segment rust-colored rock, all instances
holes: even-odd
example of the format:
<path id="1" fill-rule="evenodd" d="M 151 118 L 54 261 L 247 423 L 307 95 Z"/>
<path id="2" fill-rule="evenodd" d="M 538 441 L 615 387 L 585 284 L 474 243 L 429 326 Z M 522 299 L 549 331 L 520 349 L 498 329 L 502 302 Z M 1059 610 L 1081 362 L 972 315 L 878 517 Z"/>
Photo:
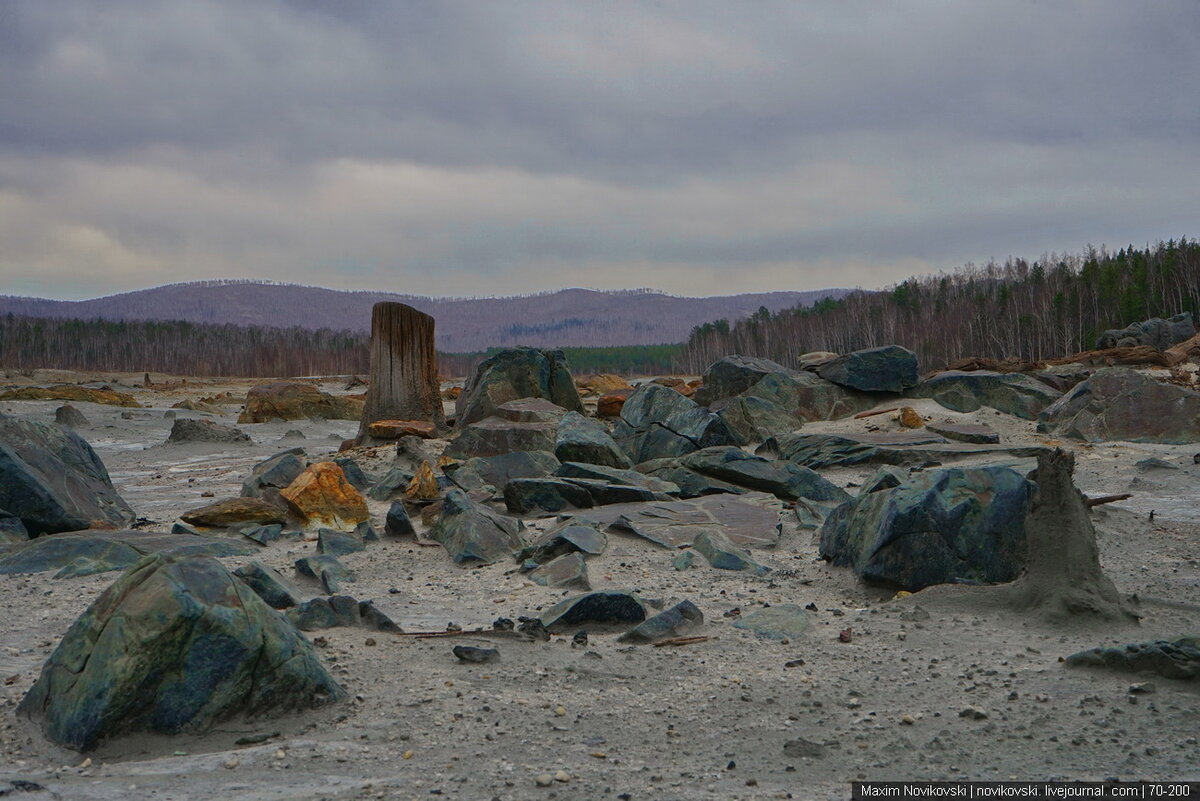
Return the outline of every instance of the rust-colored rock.
<path id="1" fill-rule="evenodd" d="M 630 389 L 623 389 L 607 393 L 601 396 L 598 401 L 597 408 L 597 416 L 614 418 L 619 417 L 625 402 L 634 390 Z"/>
<path id="2" fill-rule="evenodd" d="M 911 407 L 905 407 L 900 408 L 898 418 L 902 426 L 906 428 L 915 429 L 924 427 L 925 423 L 924 419 Z"/>
<path id="3" fill-rule="evenodd" d="M 253 523 L 260 524 L 285 523 L 285 513 L 279 507 L 258 498 L 248 497 L 239 497 L 220 501 L 185 512 L 181 517 L 182 521 L 192 525 L 208 527 L 222 527 Z"/>
<path id="4" fill-rule="evenodd" d="M 379 439 L 397 439 L 403 436 L 411 435 L 426 439 L 434 438 L 437 434 L 436 428 L 432 422 L 408 420 L 381 420 L 369 424 L 368 432 L 371 437 Z"/>
<path id="5" fill-rule="evenodd" d="M 247 394 L 246 407 L 238 418 L 237 423 L 264 423 L 276 418 L 287 420 L 298 420 L 312 418 L 358 420 L 361 416 L 363 407 L 362 402 L 348 397 L 337 397 L 322 392 L 315 386 L 305 383 L 280 381 L 252 387 Z"/>
<path id="6" fill-rule="evenodd" d="M 318 462 L 308 467 L 287 487 L 279 493 L 294 512 L 304 519 L 309 526 L 317 526 L 346 531 L 369 519 L 369 515 L 365 499 L 346 479 L 341 467 L 332 462 Z"/>
<path id="7" fill-rule="evenodd" d="M 1054 365 L 1077 363 L 1098 367 L 1109 366 L 1147 366 L 1170 367 L 1174 363 L 1168 355 L 1148 345 L 1128 346 L 1081 352 L 1063 359 L 1049 360 L 1047 364 Z"/>
<path id="8" fill-rule="evenodd" d="M 576 384 L 582 394 L 591 395 L 600 395 L 623 389 L 633 390 L 632 385 L 620 375 L 602 373 L 601 374 L 587 375 L 576 378 Z"/>
<path id="9" fill-rule="evenodd" d="M 445 400 L 458 400 L 456 399 L 463 394 L 463 387 L 459 386 L 451 386 L 441 391 L 440 396 Z"/>
<path id="10" fill-rule="evenodd" d="M 652 383 L 657 384 L 671 388 L 677 388 L 686 383 L 681 378 L 672 376 L 666 376 L 664 377 L 653 378 Z"/>
<path id="11" fill-rule="evenodd" d="M 141 404 L 130 395 L 107 389 L 96 389 L 72 385 L 60 385 L 48 388 L 36 387 L 27 387 L 0 393 L 0 400 L 67 400 L 81 402 L 87 402 L 124 407 L 140 408 Z"/>
<path id="12" fill-rule="evenodd" d="M 403 493 L 405 498 L 413 502 L 437 500 L 440 496 L 440 491 L 437 480 L 428 461 L 423 461 L 417 470 L 414 476 Z"/>

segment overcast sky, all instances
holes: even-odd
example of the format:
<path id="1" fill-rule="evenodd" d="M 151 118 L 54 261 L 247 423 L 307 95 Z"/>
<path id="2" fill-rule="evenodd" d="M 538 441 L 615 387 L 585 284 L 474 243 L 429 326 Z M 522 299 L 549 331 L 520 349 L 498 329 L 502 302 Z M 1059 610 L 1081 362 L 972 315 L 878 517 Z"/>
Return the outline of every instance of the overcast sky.
<path id="1" fill-rule="evenodd" d="M 1200 234 L 1200 2 L 1050 1 L 602 2 L 271 0 L 4 0 L 0 5 L 0 293 L 80 298 L 183 280 L 242 277 L 433 295 L 501 295 L 566 287 L 652 287 L 687 296 L 842 286 L 877 287 L 965 263 Z"/>

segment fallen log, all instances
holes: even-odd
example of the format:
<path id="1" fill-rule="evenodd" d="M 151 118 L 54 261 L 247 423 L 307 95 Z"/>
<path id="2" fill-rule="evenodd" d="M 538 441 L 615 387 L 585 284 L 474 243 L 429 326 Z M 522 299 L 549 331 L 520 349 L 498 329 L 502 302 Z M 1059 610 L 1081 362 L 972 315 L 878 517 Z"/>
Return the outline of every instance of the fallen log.
<path id="1" fill-rule="evenodd" d="M 1112 495 L 1100 496 L 1086 499 L 1085 501 L 1088 508 L 1092 508 L 1101 505 L 1128 499 L 1132 497 L 1132 493 L 1121 493 Z"/>
<path id="2" fill-rule="evenodd" d="M 688 636 L 665 639 L 658 642 L 654 643 L 654 647 L 677 646 L 693 644 L 707 641 L 711 638 L 706 635 L 697 635 L 695 636 Z"/>
<path id="3" fill-rule="evenodd" d="M 864 411 L 854 415 L 854 419 L 861 419 L 878 415 L 886 414 L 886 413 L 898 411 L 899 407 L 884 408 L 886 409 Z"/>

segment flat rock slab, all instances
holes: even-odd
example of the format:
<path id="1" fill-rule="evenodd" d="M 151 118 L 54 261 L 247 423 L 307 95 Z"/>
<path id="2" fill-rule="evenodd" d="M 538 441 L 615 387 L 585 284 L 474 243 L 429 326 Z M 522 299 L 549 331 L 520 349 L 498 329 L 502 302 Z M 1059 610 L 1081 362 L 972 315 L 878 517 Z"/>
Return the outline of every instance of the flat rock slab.
<path id="1" fill-rule="evenodd" d="M 1129 644 L 1115 647 L 1100 647 L 1072 654 L 1065 659 L 1067 666 L 1103 667 L 1124 672 L 1151 672 L 1173 679 L 1200 679 L 1200 637 L 1192 636 L 1171 641 L 1161 640 Z"/>
<path id="2" fill-rule="evenodd" d="M 645 621 L 619 637 L 617 641 L 640 644 L 645 644 L 687 634 L 701 628 L 704 623 L 703 613 L 690 601 L 685 600 Z"/>
<path id="3" fill-rule="evenodd" d="M 672 549 L 690 546 L 698 534 L 706 530 L 719 529 L 736 545 L 753 548 L 768 548 L 777 545 L 780 534 L 780 502 L 768 493 L 747 493 L 743 495 L 712 495 L 685 501 L 655 502 L 610 505 L 576 513 L 577 517 L 620 530 L 628 531 L 657 544 Z"/>
<path id="4" fill-rule="evenodd" d="M 794 433 L 768 439 L 757 451 L 760 455 L 776 456 L 812 469 L 862 464 L 918 465 L 984 455 L 1000 455 L 1024 458 L 1035 458 L 1048 449 L 1041 446 L 1005 446 L 952 443 L 937 434 L 912 432 L 891 434 L 859 434 L 855 435 Z"/>
<path id="5" fill-rule="evenodd" d="M 571 588 L 583 590 L 591 589 L 584 555 L 576 551 L 562 555 L 536 568 L 527 574 L 527 578 L 534 583 L 543 586 L 557 588 Z"/>
<path id="6" fill-rule="evenodd" d="M 170 534 L 130 530 L 88 530 L 39 537 L 9 551 L 0 558 L 0 574 L 34 573 L 58 570 L 54 578 L 67 578 L 126 569 L 150 554 L 176 555 L 204 555 L 221 557 L 253 554 L 258 550 L 257 546 L 235 540 L 184 534 Z"/>
<path id="7" fill-rule="evenodd" d="M 518 561 L 530 560 L 543 564 L 565 554 L 576 552 L 592 555 L 601 554 L 607 545 L 607 536 L 594 525 L 589 522 L 579 522 L 571 517 L 564 525 L 547 532 L 518 554 Z"/>
<path id="8" fill-rule="evenodd" d="M 929 431 L 951 440 L 973 444 L 999 444 L 999 433 L 985 424 L 928 423 L 925 427 Z"/>
<path id="9" fill-rule="evenodd" d="M 794 639 L 804 632 L 810 623 L 804 607 L 793 604 L 782 604 L 761 609 L 741 617 L 733 623 L 734 627 L 750 631 L 761 637 L 775 640 Z"/>
<path id="10" fill-rule="evenodd" d="M 604 626 L 640 623 L 646 619 L 645 604 L 633 593 L 618 591 L 601 591 L 566 599 L 545 612 L 539 618 L 546 629 L 559 630 L 569 626 L 579 626 L 587 624 Z"/>

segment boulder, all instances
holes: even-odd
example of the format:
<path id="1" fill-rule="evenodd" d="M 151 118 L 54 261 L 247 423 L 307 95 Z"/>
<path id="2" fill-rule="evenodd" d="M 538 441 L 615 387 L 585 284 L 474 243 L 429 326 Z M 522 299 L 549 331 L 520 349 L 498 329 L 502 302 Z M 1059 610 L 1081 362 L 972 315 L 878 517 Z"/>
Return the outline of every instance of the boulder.
<path id="1" fill-rule="evenodd" d="M 679 462 L 685 468 L 743 487 L 769 492 L 784 500 L 795 500 L 803 498 L 819 501 L 841 503 L 851 499 L 848 494 L 809 468 L 798 466 L 787 461 L 771 461 L 730 446 L 719 446 L 698 451 L 681 458 Z"/>
<path id="2" fill-rule="evenodd" d="M 703 613 L 690 601 L 685 600 L 657 614 L 618 637 L 618 641 L 639 644 L 647 644 L 674 637 L 686 635 L 702 627 L 704 623 Z"/>
<path id="3" fill-rule="evenodd" d="M 560 465 L 559 460 L 550 451 L 514 451 L 493 456 L 472 458 L 458 464 L 446 466 L 443 471 L 454 484 L 467 491 L 481 491 L 495 494 L 514 478 L 532 478 L 550 476 Z"/>
<path id="4" fill-rule="evenodd" d="M 437 436 L 436 426 L 432 422 L 409 420 L 379 420 L 369 424 L 368 429 L 369 436 L 376 439 L 391 440 L 397 439 L 403 436 L 414 436 L 424 439 L 429 439 Z"/>
<path id="5" fill-rule="evenodd" d="M 55 422 L 61 425 L 72 428 L 78 428 L 85 427 L 89 425 L 87 418 L 75 407 L 69 404 L 65 404 L 55 409 Z"/>
<path id="6" fill-rule="evenodd" d="M 384 532 L 387 536 L 396 537 L 416 537 L 415 529 L 403 502 L 395 501 L 391 505 L 386 515 Z"/>
<path id="7" fill-rule="evenodd" d="M 596 416 L 603 418 L 618 418 L 625 402 L 635 390 L 631 388 L 611 391 L 601 395 L 597 401 Z"/>
<path id="8" fill-rule="evenodd" d="M 545 533 L 532 544 L 521 551 L 517 556 L 518 561 L 525 562 L 531 561 L 540 564 L 544 564 L 562 555 L 577 552 L 589 555 L 601 554 L 607 545 L 607 536 L 594 525 L 569 518 L 563 524 Z"/>
<path id="9" fill-rule="evenodd" d="M 132 395 L 114 391 L 109 388 L 92 388 L 73 385 L 61 385 L 47 388 L 37 387 L 26 387 L 7 391 L 0 393 L 0 400 L 60 400 L 92 403 L 122 407 L 140 408 L 141 404 Z"/>
<path id="10" fill-rule="evenodd" d="M 748 551 L 737 546 L 718 529 L 703 529 L 696 534 L 692 545 L 714 568 L 734 571 L 751 570 L 760 576 L 769 572 L 769 568 L 756 562 Z"/>
<path id="11" fill-rule="evenodd" d="M 774 435 L 794 431 L 802 427 L 803 421 L 796 413 L 783 408 L 773 402 L 756 396 L 751 395 L 728 398 L 712 403 L 709 408 L 716 413 L 734 434 L 747 443 L 760 442 Z"/>
<path id="12" fill-rule="evenodd" d="M 587 463 L 566 461 L 554 470 L 553 475 L 570 479 L 587 479 L 603 482 L 607 484 L 624 485 L 645 489 L 655 493 L 674 493 L 679 489 L 671 483 L 638 471 Z"/>
<path id="13" fill-rule="evenodd" d="M 595 505 L 591 496 L 586 489 L 578 486 L 565 479 L 555 478 L 512 479 L 504 488 L 504 499 L 507 510 L 517 514 L 542 513 L 552 513 L 570 509 L 579 509 L 588 508 Z"/>
<path id="14" fill-rule="evenodd" d="M 300 603 L 301 592 L 278 572 L 257 560 L 233 570 L 233 574 L 250 588 L 271 607 L 277 609 L 284 609 L 296 606 Z"/>
<path id="15" fill-rule="evenodd" d="M 844 387 L 866 392 L 881 392 L 900 393 L 918 384 L 918 358 L 913 352 L 896 344 L 854 351 L 823 363 L 815 369 L 820 377 Z"/>
<path id="16" fill-rule="evenodd" d="M 236 428 L 209 420 L 186 418 L 177 418 L 174 422 L 170 433 L 167 439 L 167 443 L 202 442 L 228 444 L 248 444 L 253 442 L 248 435 Z"/>
<path id="17" fill-rule="evenodd" d="M 362 536 L 355 532 L 341 531 L 325 528 L 320 528 L 317 533 L 317 549 L 319 554 L 330 554 L 336 556 L 340 556 L 365 550 L 366 545 Z"/>
<path id="18" fill-rule="evenodd" d="M 605 425 L 594 419 L 587 418 L 577 412 L 570 412 L 561 418 L 558 429 L 554 455 L 563 462 L 580 462 L 619 468 L 630 468 L 632 464 L 629 458 L 612 437 Z"/>
<path id="19" fill-rule="evenodd" d="M 660 385 L 647 383 L 631 395 L 623 407 L 613 437 L 634 463 L 660 458 L 680 456 L 702 448 L 718 445 L 740 445 L 741 441 L 718 416 L 678 393 Z"/>
<path id="20" fill-rule="evenodd" d="M 191 534 L 167 534 L 137 530 L 90 530 L 43 536 L 19 545 L 0 556 L 0 574 L 34 573 L 56 571 L 54 579 L 71 578 L 126 569 L 148 555 L 203 555 L 217 557 L 246 555 L 256 552 L 257 546 L 228 539 Z"/>
<path id="21" fill-rule="evenodd" d="M 582 395 L 601 395 L 619 390 L 633 390 L 633 386 L 623 377 L 613 374 L 596 374 L 576 377 L 575 382 Z"/>
<path id="22" fill-rule="evenodd" d="M 429 538 L 442 544 L 455 563 L 493 563 L 512 556 L 525 545 L 522 536 L 523 524 L 517 519 L 499 514 L 484 506 L 473 501 L 461 490 L 450 490 L 443 499 L 441 515 L 428 532 Z"/>
<path id="23" fill-rule="evenodd" d="M 393 467 L 368 490 L 368 495 L 372 500 L 385 501 L 392 499 L 396 494 L 400 493 L 410 485 L 414 477 L 414 473 L 399 467 Z"/>
<path id="24" fill-rule="evenodd" d="M 248 524 L 257 524 L 286 523 L 285 513 L 280 507 L 258 498 L 240 497 L 218 501 L 188 511 L 179 516 L 182 521 L 191 525 L 205 527 L 223 527 L 244 526 Z"/>
<path id="25" fill-rule="evenodd" d="M 24 542 L 29 539 L 29 534 L 20 518 L 0 508 L 0 547 Z"/>
<path id="26" fill-rule="evenodd" d="M 973 372 L 959 371 L 947 371 L 934 375 L 909 391 L 907 396 L 917 398 L 931 398 L 944 407 L 959 412 L 973 412 L 984 406 L 1027 420 L 1035 420 L 1040 412 L 1060 397 L 1061 393 L 1030 376 L 1018 373 L 1003 373 L 982 370 Z"/>
<path id="27" fill-rule="evenodd" d="M 1129 368 L 1113 367 L 1101 369 L 1044 410 L 1039 419 L 1038 432 L 1095 442 L 1115 440 L 1172 444 L 1200 442 L 1200 393 L 1173 384 L 1161 383 L 1146 375 Z"/>
<path id="28" fill-rule="evenodd" d="M 314 598 L 288 610 L 286 614 L 288 620 L 300 631 L 311 631 L 339 627 L 359 627 L 391 633 L 402 633 L 402 629 L 369 600 L 358 601 L 352 597 L 344 595 L 336 595 L 326 598 Z"/>
<path id="29" fill-rule="evenodd" d="M 462 458 L 494 456 L 517 451 L 554 451 L 557 437 L 557 424 L 544 422 L 515 422 L 493 416 L 483 419 L 460 428 L 445 450 L 445 455 L 452 458 Z"/>
<path id="30" fill-rule="evenodd" d="M 1132 324 L 1123 329 L 1111 329 L 1104 332 L 1096 339 L 1095 350 L 1144 345 L 1152 347 L 1159 351 L 1164 351 L 1197 335 L 1196 327 L 1191 314 L 1185 312 L 1166 319 L 1156 318 Z"/>
<path id="31" fill-rule="evenodd" d="M 527 574 L 527 578 L 535 584 L 553 588 L 570 588 L 584 590 L 591 590 L 584 556 L 577 551 L 561 555 L 533 569 Z"/>
<path id="32" fill-rule="evenodd" d="M 960 423 L 929 423 L 925 426 L 928 431 L 951 440 L 975 444 L 999 444 L 999 434 L 989 426 L 982 424 Z"/>
<path id="33" fill-rule="evenodd" d="M 542 614 L 540 619 L 543 626 L 552 631 L 561 631 L 566 628 L 587 625 L 599 625 L 604 626 L 640 623 L 646 619 L 645 603 L 633 593 L 612 590 L 593 592 L 563 600 Z"/>
<path id="34" fill-rule="evenodd" d="M 774 437 L 763 443 L 756 451 L 759 455 L 781 458 L 813 469 L 861 464 L 883 464 L 920 466 L 951 459 L 985 455 L 1000 455 L 1032 458 L 1047 449 L 1040 446 L 996 446 L 949 442 L 941 436 L 926 430 L 871 434 L 805 434 L 801 432 Z"/>
<path id="35" fill-rule="evenodd" d="M 362 468 L 354 458 L 345 456 L 336 456 L 331 459 L 337 466 L 341 468 L 346 479 L 354 488 L 363 493 L 368 492 L 375 482 Z"/>
<path id="36" fill-rule="evenodd" d="M 335 396 L 322 392 L 314 385 L 306 383 L 279 381 L 253 387 L 247 393 L 245 408 L 236 421 L 240 424 L 268 422 L 276 418 L 286 420 L 306 420 L 310 418 L 360 420 L 364 401 L 347 397 Z"/>
<path id="37" fill-rule="evenodd" d="M 632 533 L 658 545 L 673 549 L 690 546 L 698 534 L 707 530 L 720 530 L 736 545 L 748 547 L 774 547 L 778 542 L 781 526 L 778 501 L 771 496 L 760 493 L 748 493 L 742 496 L 711 495 L 688 501 L 653 502 L 615 505 L 582 512 L 576 516 Z"/>
<path id="38" fill-rule="evenodd" d="M 242 497 L 259 498 L 272 503 L 284 504 L 279 496 L 280 491 L 290 485 L 305 469 L 304 452 L 303 448 L 294 448 L 277 454 L 253 466 L 250 476 L 243 483 L 241 493 Z"/>
<path id="39" fill-rule="evenodd" d="M 506 402 L 497 406 L 493 416 L 512 422 L 533 423 L 552 423 L 556 424 L 568 413 L 566 409 L 543 398 L 522 398 Z"/>
<path id="40" fill-rule="evenodd" d="M 680 465 L 677 459 L 659 459 L 643 463 L 638 466 L 640 470 L 644 470 L 646 474 L 674 487 L 671 493 L 682 499 L 690 499 L 715 494 L 744 494 L 747 490 L 743 487 L 710 476 Z"/>
<path id="41" fill-rule="evenodd" d="M 1191 636 L 1170 640 L 1159 640 L 1135 643 L 1114 647 L 1099 647 L 1079 652 L 1066 657 L 1065 664 L 1071 667 L 1100 667 L 1127 673 L 1154 673 L 1170 679 L 1192 680 L 1200 679 L 1200 637 Z"/>
<path id="42" fill-rule="evenodd" d="M 42 669 L 41 675 L 19 706 L 18 712 L 40 722 L 48 738 L 61 746 L 86 751 L 111 738 L 137 731 L 161 734 L 204 733 L 220 721 L 240 717 L 255 718 L 316 707 L 342 698 L 345 694 L 320 663 L 311 645 L 278 613 L 211 557 L 153 557 L 138 563 L 107 589 L 72 626 Z"/>
<path id="43" fill-rule="evenodd" d="M 302 576 L 315 579 L 320 582 L 326 593 L 332 594 L 340 591 L 343 582 L 355 582 L 355 575 L 333 554 L 320 554 L 315 556 L 303 557 L 294 563 L 297 573 Z"/>
<path id="44" fill-rule="evenodd" d="M 698 394 L 697 401 L 708 405 L 715 401 L 739 395 L 752 387 L 768 375 L 778 375 L 795 376 L 797 372 L 768 359 L 735 355 L 720 358 L 710 366 L 703 375 L 703 386 Z"/>
<path id="45" fill-rule="evenodd" d="M 21 521 L 30 536 L 85 529 L 95 526 L 126 526 L 134 520 L 134 513 L 113 487 L 105 467 L 90 445 L 73 431 L 60 426 L 18 419 L 0 414 L 0 507 Z"/>
<path id="46" fill-rule="evenodd" d="M 886 482 L 837 508 L 821 528 L 820 555 L 835 565 L 852 567 L 861 578 L 913 591 L 939 583 L 1000 583 L 1014 580 L 1025 567 L 1026 549 L 1024 522 L 1032 500 L 1034 484 L 1007 466 L 972 468 L 947 468 L 917 473 L 899 486 L 889 487 Z"/>
<path id="47" fill-rule="evenodd" d="M 346 479 L 342 469 L 332 462 L 318 462 L 308 467 L 286 488 L 279 493 L 291 510 L 309 525 L 341 530 L 352 530 L 360 523 L 370 519 L 365 499 Z"/>
<path id="48" fill-rule="evenodd" d="M 569 411 L 582 411 L 582 404 L 562 351 L 515 348 L 501 351 L 480 363 L 475 373 L 456 402 L 456 424 L 461 427 L 494 415 L 496 407 L 509 401 L 525 398 L 543 398 Z"/>
<path id="49" fill-rule="evenodd" d="M 877 402 L 877 398 L 855 390 L 845 388 L 811 373 L 791 370 L 769 360 L 737 356 L 730 356 L 715 362 L 705 374 L 704 385 L 696 394 L 697 401 L 720 413 L 734 429 L 748 441 L 759 441 L 766 435 L 785 432 L 799 428 L 803 421 L 818 421 L 839 419 L 869 408 Z"/>

